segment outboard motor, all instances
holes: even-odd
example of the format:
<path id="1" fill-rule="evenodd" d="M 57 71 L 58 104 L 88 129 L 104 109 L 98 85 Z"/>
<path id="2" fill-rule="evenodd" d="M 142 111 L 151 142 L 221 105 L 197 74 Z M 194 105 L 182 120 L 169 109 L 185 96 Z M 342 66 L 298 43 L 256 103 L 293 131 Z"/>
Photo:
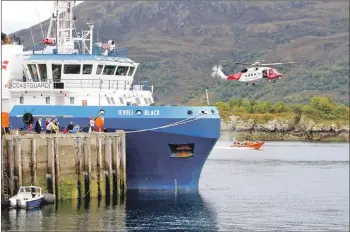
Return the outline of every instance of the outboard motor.
<path id="1" fill-rule="evenodd" d="M 25 125 L 29 125 L 33 123 L 34 119 L 32 114 L 30 113 L 27 113 L 23 114 L 23 115 L 22 119 Z"/>

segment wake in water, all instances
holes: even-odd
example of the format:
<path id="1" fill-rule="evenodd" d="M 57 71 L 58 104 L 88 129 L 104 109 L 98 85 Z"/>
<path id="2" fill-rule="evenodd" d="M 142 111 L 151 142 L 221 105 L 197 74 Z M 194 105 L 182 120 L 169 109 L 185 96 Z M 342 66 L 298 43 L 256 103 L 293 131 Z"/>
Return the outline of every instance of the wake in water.
<path id="1" fill-rule="evenodd" d="M 237 150 L 254 150 L 254 149 L 246 147 L 229 147 L 231 146 L 226 147 L 222 146 L 217 146 L 212 149 L 222 149 Z"/>

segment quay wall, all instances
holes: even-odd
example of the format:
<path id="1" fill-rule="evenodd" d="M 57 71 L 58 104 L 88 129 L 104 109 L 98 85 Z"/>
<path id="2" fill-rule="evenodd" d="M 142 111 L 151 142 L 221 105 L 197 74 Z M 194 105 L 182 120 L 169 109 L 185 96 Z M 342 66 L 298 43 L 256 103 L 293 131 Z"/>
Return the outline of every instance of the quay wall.
<path id="1" fill-rule="evenodd" d="M 42 187 L 44 193 L 50 193 L 54 194 L 56 200 L 73 199 L 83 199 L 95 197 L 99 197 L 124 196 L 127 188 L 126 177 L 125 131 L 118 131 L 114 133 L 102 133 L 52 134 L 41 134 L 7 135 L 3 136 L 2 141 L 2 150 L 1 154 L 2 162 L 2 195 L 6 198 L 10 197 L 16 194 L 20 186 L 31 185 Z"/>

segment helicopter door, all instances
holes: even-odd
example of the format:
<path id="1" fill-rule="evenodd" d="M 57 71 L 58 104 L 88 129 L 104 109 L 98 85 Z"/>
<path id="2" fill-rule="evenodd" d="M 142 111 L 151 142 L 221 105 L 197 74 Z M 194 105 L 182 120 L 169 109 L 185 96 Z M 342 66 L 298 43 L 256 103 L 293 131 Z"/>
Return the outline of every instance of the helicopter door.
<path id="1" fill-rule="evenodd" d="M 262 72 L 263 76 L 263 78 L 266 78 L 266 80 L 268 76 L 267 71 L 265 68 Z"/>

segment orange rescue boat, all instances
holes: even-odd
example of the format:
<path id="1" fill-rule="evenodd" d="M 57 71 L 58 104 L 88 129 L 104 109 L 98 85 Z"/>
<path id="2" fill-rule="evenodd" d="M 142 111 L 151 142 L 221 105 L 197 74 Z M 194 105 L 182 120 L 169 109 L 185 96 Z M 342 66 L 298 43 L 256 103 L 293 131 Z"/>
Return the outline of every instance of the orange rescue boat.
<path id="1" fill-rule="evenodd" d="M 264 142 L 260 141 L 245 141 L 241 142 L 237 141 L 234 141 L 232 145 L 231 146 L 231 147 L 240 148 L 245 148 L 259 150 L 264 144 Z"/>

